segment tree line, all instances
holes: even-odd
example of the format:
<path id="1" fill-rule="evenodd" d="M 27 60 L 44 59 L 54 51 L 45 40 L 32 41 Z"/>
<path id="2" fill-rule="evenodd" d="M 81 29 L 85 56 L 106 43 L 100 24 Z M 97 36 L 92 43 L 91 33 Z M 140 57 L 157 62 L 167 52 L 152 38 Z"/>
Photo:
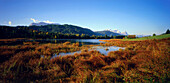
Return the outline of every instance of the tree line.
<path id="1" fill-rule="evenodd" d="M 24 26 L 11 27 L 9 26 L 0 26 L 0 37 L 1 39 L 16 38 L 28 38 L 39 39 L 37 38 L 44 39 L 109 39 L 113 38 L 120 39 L 126 36 L 110 36 L 104 35 L 106 36 L 101 36 L 91 35 L 91 36 L 87 34 L 82 34 L 84 33 L 80 34 L 68 33 L 54 32 L 50 32 L 40 31 L 32 29 L 28 28 L 30 27 Z"/>

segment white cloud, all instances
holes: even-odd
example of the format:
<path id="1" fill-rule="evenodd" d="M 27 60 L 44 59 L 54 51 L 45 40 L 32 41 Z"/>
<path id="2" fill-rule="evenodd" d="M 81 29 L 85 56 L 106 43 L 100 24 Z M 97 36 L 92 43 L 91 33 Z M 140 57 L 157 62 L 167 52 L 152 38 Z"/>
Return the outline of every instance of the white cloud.
<path id="1" fill-rule="evenodd" d="M 47 21 L 43 21 L 43 22 L 50 23 L 50 24 L 55 22 L 50 22 L 48 19 Z"/>
<path id="2" fill-rule="evenodd" d="M 10 21 L 7 23 L 10 25 L 13 23 Z"/>
<path id="3" fill-rule="evenodd" d="M 35 22 L 39 22 L 39 21 L 32 18 L 29 19 L 32 20 L 35 24 Z"/>
<path id="4" fill-rule="evenodd" d="M 39 22 L 43 22 L 51 24 L 55 22 L 48 21 L 50 20 L 42 21 L 36 20 L 32 18 L 29 19 L 32 20 L 34 23 Z"/>

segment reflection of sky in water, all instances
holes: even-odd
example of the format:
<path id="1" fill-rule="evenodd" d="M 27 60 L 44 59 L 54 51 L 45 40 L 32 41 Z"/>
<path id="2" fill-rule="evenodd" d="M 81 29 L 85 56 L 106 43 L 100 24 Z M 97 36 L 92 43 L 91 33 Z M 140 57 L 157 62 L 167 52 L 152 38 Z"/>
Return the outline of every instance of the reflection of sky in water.
<path id="1" fill-rule="evenodd" d="M 102 41 L 98 41 L 101 40 L 109 40 L 107 39 L 40 39 L 28 40 L 22 39 L 24 40 L 17 40 L 20 41 L 25 41 L 25 42 L 29 41 L 33 42 L 34 41 L 42 43 L 60 43 L 69 42 L 74 43 L 79 42 L 81 46 L 82 45 L 89 45 L 94 44 L 92 45 L 97 44 L 98 44 L 102 42 L 102 43 L 106 43 Z"/>
<path id="2" fill-rule="evenodd" d="M 95 49 L 98 51 L 102 54 L 106 55 L 111 51 L 116 51 L 120 49 L 125 49 L 122 47 L 118 47 L 114 46 L 106 47 L 99 46 Z M 108 50 L 106 50 L 107 47 Z"/>
<path id="3" fill-rule="evenodd" d="M 89 52 L 91 50 L 96 50 L 100 52 L 102 54 L 106 55 L 111 51 L 116 51 L 120 49 L 126 49 L 123 47 L 110 46 L 108 47 L 99 46 L 96 46 L 92 47 L 90 50 L 89 48 Z M 75 52 L 61 53 L 58 54 L 60 55 L 55 54 L 52 58 L 54 58 L 58 56 L 70 55 L 74 55 L 74 53 L 81 53 L 81 51 L 77 51 Z M 106 50 L 107 47 L 108 50 Z"/>
<path id="4" fill-rule="evenodd" d="M 74 55 L 76 53 L 81 53 L 81 51 L 76 51 L 74 52 L 62 53 L 57 54 L 59 55 L 55 54 L 53 54 L 55 55 L 50 58 L 54 58 L 58 56 L 70 55 Z"/>
<path id="5" fill-rule="evenodd" d="M 97 43 L 102 43 L 100 42 L 105 43 L 102 41 L 98 41 L 101 40 L 109 40 L 107 39 L 77 39 L 76 41 L 82 42 L 86 42 Z"/>

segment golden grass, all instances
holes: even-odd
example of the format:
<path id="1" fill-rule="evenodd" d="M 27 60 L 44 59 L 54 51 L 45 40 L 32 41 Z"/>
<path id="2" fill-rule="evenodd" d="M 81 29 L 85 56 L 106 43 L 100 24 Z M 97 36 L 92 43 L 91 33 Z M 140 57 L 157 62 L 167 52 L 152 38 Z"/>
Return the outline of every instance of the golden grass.
<path id="1" fill-rule="evenodd" d="M 63 43 L 59 44 L 32 44 L 28 45 L 4 46 L 0 46 L 0 53 L 1 51 L 0 58 L 0 81 L 3 82 L 89 82 L 93 82 L 100 83 L 107 82 L 105 83 L 114 82 L 168 82 L 170 75 L 170 47 L 170 42 L 169 37 L 168 39 L 156 40 L 132 41 L 108 40 L 109 43 L 101 44 L 104 45 L 108 45 L 123 46 L 127 48 L 124 50 L 120 50 L 108 53 L 108 56 L 103 55 L 97 51 L 92 50 L 91 52 L 87 50 L 92 46 L 79 46 L 79 43 L 72 44 L 68 42 Z M 65 52 L 77 51 L 78 50 L 82 50 L 81 54 L 76 53 L 73 55 L 61 56 L 51 59 L 51 57 L 54 53 Z M 41 57 L 42 54 L 45 57 Z"/>

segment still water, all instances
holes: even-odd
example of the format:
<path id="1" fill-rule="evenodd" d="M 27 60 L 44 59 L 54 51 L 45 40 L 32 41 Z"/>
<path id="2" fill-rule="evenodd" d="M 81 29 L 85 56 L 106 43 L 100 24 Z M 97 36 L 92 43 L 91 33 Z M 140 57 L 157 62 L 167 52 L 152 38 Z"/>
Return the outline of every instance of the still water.
<path id="1" fill-rule="evenodd" d="M 109 40 L 107 39 L 36 39 L 34 40 L 19 40 L 21 41 L 25 41 L 34 42 L 47 43 L 63 43 L 69 41 L 67 42 L 76 43 L 76 42 L 80 43 L 81 46 L 82 44 L 85 45 L 96 45 L 101 43 L 105 43 L 102 41 L 98 41 L 101 40 Z"/>
<path id="2" fill-rule="evenodd" d="M 97 50 L 98 51 L 102 54 L 106 55 L 111 51 L 116 51 L 120 49 L 126 49 L 123 47 L 109 46 L 94 46 L 90 49 L 89 50 L 89 51 L 93 50 Z M 55 54 L 53 54 L 55 55 L 51 57 L 54 58 L 58 56 L 70 55 L 74 55 L 74 53 L 79 53 L 77 54 L 81 53 L 81 51 L 77 51 L 75 52 L 61 53 L 57 54 L 59 55 Z M 106 51 L 106 49 L 107 49 L 107 50 Z"/>
<path id="3" fill-rule="evenodd" d="M 101 43 L 106 43 L 102 41 L 98 41 L 101 40 L 109 40 L 107 39 L 36 39 L 34 40 L 18 40 L 20 41 L 24 41 L 28 42 L 26 41 L 33 42 L 48 43 L 62 43 L 66 42 L 77 43 L 77 42 L 81 45 L 79 46 L 84 45 L 97 45 Z M 103 46 L 105 47 L 101 46 L 94 46 L 90 49 L 89 50 L 89 51 L 93 50 L 97 50 L 98 51 L 102 54 L 106 55 L 111 51 L 115 51 L 121 49 L 125 49 L 123 47 L 109 46 L 110 47 Z M 55 54 L 54 55 L 52 58 L 59 56 L 70 55 L 74 55 L 74 53 L 81 53 L 81 51 L 77 51 L 75 52 L 61 53 L 57 54 L 59 55 Z"/>

